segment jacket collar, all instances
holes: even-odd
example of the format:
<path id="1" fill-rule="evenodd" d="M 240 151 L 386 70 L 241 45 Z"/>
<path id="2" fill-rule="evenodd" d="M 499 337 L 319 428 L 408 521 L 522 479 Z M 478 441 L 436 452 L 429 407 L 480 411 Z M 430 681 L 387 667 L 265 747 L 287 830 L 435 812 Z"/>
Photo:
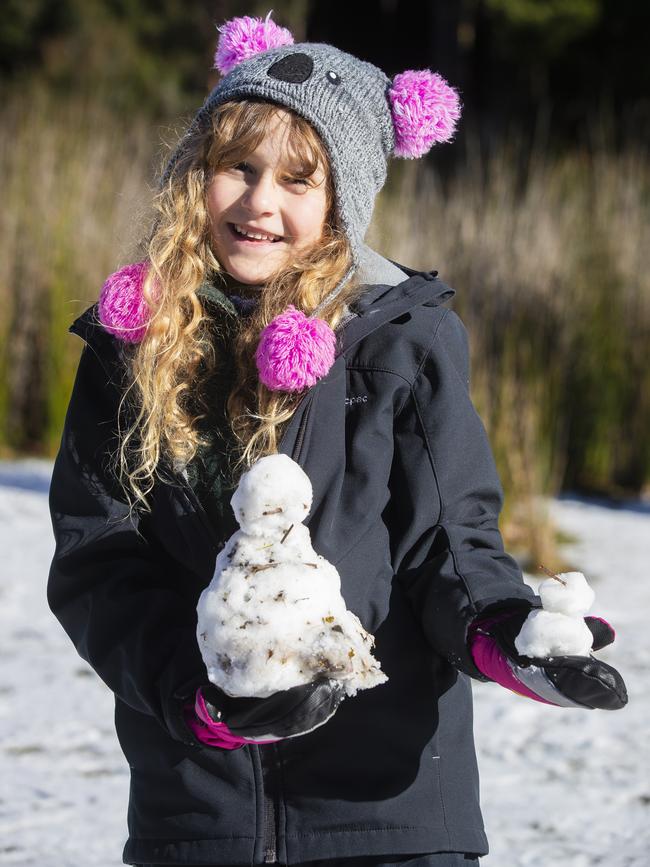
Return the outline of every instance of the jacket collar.
<path id="1" fill-rule="evenodd" d="M 455 291 L 438 279 L 438 271 L 420 272 L 386 258 L 364 245 L 358 276 L 366 289 L 351 306 L 351 315 L 340 334 L 338 354 L 344 354 L 354 345 L 385 323 L 400 316 L 418 305 L 437 306 L 454 297 Z"/>
<path id="2" fill-rule="evenodd" d="M 395 286 L 387 286 L 382 284 L 370 286 L 353 306 L 357 316 L 347 323 L 340 336 L 340 354 L 344 354 L 354 345 L 384 324 L 419 306 L 438 306 L 454 296 L 456 292 L 437 278 L 437 271 L 419 272 L 410 270 L 410 276 Z"/>

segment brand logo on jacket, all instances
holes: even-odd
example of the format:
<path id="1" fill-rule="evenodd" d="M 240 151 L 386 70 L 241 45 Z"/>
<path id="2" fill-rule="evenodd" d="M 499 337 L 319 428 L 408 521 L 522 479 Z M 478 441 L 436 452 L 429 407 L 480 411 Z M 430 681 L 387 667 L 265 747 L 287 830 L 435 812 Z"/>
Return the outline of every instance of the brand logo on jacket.
<path id="1" fill-rule="evenodd" d="M 361 395 L 356 395 L 345 398 L 345 406 L 351 406 L 368 402 L 368 394 L 359 394 Z"/>

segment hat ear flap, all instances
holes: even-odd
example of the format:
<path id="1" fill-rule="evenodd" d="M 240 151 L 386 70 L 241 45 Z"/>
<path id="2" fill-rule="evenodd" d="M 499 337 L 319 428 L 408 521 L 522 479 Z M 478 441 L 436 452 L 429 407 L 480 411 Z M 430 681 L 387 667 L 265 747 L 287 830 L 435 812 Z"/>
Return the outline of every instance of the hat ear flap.
<path id="1" fill-rule="evenodd" d="M 395 138 L 394 157 L 416 158 L 426 154 L 435 143 L 451 141 L 461 114 L 461 102 L 457 92 L 440 74 L 427 70 L 408 70 L 395 76 L 388 91 L 388 97 L 394 126 Z"/>
<path id="2" fill-rule="evenodd" d="M 278 25 L 270 19 L 271 11 L 264 20 L 247 16 L 233 18 L 218 28 L 220 35 L 214 59 L 214 66 L 221 74 L 226 74 L 237 65 L 247 59 L 270 49 L 292 44 L 294 40 L 289 30 Z"/>

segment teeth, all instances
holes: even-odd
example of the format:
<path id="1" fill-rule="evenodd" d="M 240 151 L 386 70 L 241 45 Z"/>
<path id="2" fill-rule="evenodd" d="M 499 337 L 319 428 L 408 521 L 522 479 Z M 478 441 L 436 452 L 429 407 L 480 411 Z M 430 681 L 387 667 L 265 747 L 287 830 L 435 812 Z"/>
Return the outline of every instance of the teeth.
<path id="1" fill-rule="evenodd" d="M 258 240 L 266 240 L 273 241 L 279 239 L 279 236 L 262 234 L 263 233 L 256 233 L 246 229 L 238 224 L 233 224 L 236 231 L 243 236 Z"/>

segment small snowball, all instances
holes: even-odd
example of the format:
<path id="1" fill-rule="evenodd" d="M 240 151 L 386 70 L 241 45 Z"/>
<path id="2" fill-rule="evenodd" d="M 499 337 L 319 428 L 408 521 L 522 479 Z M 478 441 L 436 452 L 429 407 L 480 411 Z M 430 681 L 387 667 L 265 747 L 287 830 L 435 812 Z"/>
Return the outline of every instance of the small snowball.
<path id="1" fill-rule="evenodd" d="M 300 523 L 306 518 L 311 507 L 313 494 L 311 483 L 307 475 L 298 464 L 285 454 L 274 454 L 258 459 L 249 470 L 243 474 L 230 502 L 240 527 L 248 534 L 260 536 L 278 529 L 286 530 L 292 523 Z"/>
<path id="2" fill-rule="evenodd" d="M 593 603 L 595 594 L 587 582 L 582 572 L 568 572 L 557 574 L 564 584 L 553 578 L 543 581 L 539 588 L 539 593 L 544 610 L 572 616 L 582 616 L 588 611 Z"/>
<path id="3" fill-rule="evenodd" d="M 534 609 L 529 614 L 515 640 L 515 646 L 518 653 L 528 657 L 546 658 L 551 656 L 570 655 L 586 656 L 590 652 L 593 640 L 593 636 L 582 617 L 572 617 L 556 612 L 539 609 Z"/>

